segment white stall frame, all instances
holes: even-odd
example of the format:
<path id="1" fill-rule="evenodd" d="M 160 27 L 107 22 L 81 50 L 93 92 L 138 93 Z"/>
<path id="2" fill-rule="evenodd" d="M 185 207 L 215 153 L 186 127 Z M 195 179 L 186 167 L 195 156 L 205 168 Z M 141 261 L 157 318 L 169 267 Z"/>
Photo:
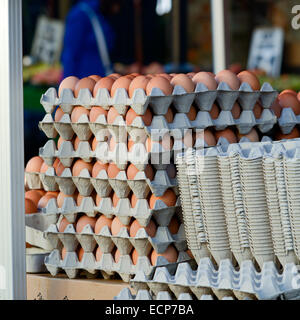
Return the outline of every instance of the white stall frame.
<path id="1" fill-rule="evenodd" d="M 17 300 L 26 299 L 26 274 L 25 251 L 25 231 L 24 198 L 24 144 L 23 121 L 23 92 L 22 69 L 22 0 L 1 0 L 0 7 L 0 43 L 1 47 L 0 54 L 0 174 L 0 277 L 0 300 Z"/>

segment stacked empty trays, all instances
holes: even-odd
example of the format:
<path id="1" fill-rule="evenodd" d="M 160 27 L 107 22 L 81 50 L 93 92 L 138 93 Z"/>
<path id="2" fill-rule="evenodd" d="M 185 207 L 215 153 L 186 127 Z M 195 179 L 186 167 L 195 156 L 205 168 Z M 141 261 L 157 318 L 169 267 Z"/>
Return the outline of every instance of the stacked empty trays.
<path id="1" fill-rule="evenodd" d="M 151 295 L 153 299 L 159 299 L 163 292 L 174 300 L 183 298 L 197 300 L 228 300 L 226 299 L 239 300 L 269 299 L 292 290 L 299 289 L 299 285 L 296 284 L 299 278 L 297 266 L 293 263 L 289 263 L 279 272 L 274 262 L 265 262 L 262 267 L 260 272 L 257 271 L 255 266 L 252 261 L 248 260 L 241 263 L 239 270 L 237 270 L 229 259 L 221 260 L 217 269 L 210 258 L 200 258 L 198 267 L 194 270 L 188 263 L 181 263 L 177 268 L 175 272 L 171 273 L 164 267 L 157 268 L 153 276 L 148 277 L 140 271 L 131 281 L 132 287 L 137 293 L 148 291 Z M 137 297 L 142 298 L 140 293 Z M 119 298 L 121 300 L 122 294 Z"/>
<path id="2" fill-rule="evenodd" d="M 177 157 L 177 164 L 180 190 L 187 241 L 196 259 L 205 256 L 205 252 L 199 249 L 207 242 L 207 246 L 217 265 L 223 255 L 227 254 L 230 260 L 230 252 L 240 267 L 245 260 L 256 262 L 261 269 L 265 262 L 272 261 L 277 263 L 277 267 L 284 266 L 288 263 L 299 263 L 299 224 L 297 212 L 299 208 L 300 189 L 298 184 L 299 176 L 298 168 L 300 161 L 300 140 L 296 139 L 287 141 L 231 144 L 196 151 L 189 151 Z M 197 190 L 182 181 L 181 176 L 187 176 L 192 172 L 193 177 L 197 177 Z M 197 194 L 198 213 L 190 211 L 189 207 L 193 205 L 192 194 Z M 199 219 L 204 226 L 201 230 L 196 230 L 194 226 L 199 225 Z M 211 180 L 207 180 L 207 172 L 212 172 Z M 218 243 L 218 236 L 223 242 Z M 196 162 L 196 172 L 194 169 Z"/>

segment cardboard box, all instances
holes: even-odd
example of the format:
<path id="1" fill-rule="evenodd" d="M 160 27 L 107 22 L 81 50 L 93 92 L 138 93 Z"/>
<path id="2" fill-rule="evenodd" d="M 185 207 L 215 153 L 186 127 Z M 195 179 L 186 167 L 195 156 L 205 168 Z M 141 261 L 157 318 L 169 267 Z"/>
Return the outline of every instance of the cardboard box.
<path id="1" fill-rule="evenodd" d="M 69 279 L 64 275 L 60 275 L 54 278 L 48 274 L 27 274 L 27 299 L 30 300 L 112 300 L 124 288 L 129 287 L 129 285 L 119 280 L 87 279 Z"/>

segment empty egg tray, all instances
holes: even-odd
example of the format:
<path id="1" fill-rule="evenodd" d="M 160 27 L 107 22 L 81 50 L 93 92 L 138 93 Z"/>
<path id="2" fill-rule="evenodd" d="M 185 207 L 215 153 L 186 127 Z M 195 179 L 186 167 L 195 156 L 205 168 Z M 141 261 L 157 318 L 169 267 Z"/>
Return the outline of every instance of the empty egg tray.
<path id="1" fill-rule="evenodd" d="M 217 270 L 209 258 L 202 258 L 198 266 L 197 270 L 193 270 L 187 263 L 180 263 L 177 268 L 176 272 L 171 273 L 165 268 L 157 268 L 152 277 L 147 276 L 142 272 L 138 272 L 136 276 L 131 280 L 131 284 L 136 291 L 141 290 L 151 290 L 155 296 L 162 291 L 167 291 L 174 294 L 177 298 L 184 293 L 194 294 L 200 300 L 203 295 L 214 295 L 219 299 L 226 297 L 236 298 L 240 300 L 249 299 L 267 299 L 291 290 L 295 289 L 295 282 L 299 277 L 297 266 L 291 263 L 285 265 L 283 271 L 279 273 L 273 262 L 268 262 L 263 265 L 261 272 L 257 272 L 252 261 L 244 261 L 241 265 L 239 271 L 236 271 L 230 260 L 222 260 Z"/>
<path id="2" fill-rule="evenodd" d="M 223 111 L 229 111 L 237 100 L 244 110 L 251 110 L 259 99 L 264 108 L 270 108 L 278 93 L 267 83 L 263 84 L 260 91 L 253 91 L 249 84 L 243 83 L 237 91 L 231 90 L 226 83 L 220 83 L 217 90 L 208 90 L 204 84 L 198 83 L 193 93 L 186 93 L 184 89 L 180 86 L 175 86 L 172 95 L 166 97 L 161 90 L 157 88 L 153 88 L 151 94 L 147 97 L 143 89 L 136 89 L 131 100 L 129 99 L 126 90 L 121 88 L 117 89 L 112 99 L 107 89 L 99 89 L 96 97 L 94 99 L 88 89 L 81 89 L 77 98 L 75 98 L 71 89 L 63 89 L 61 95 L 58 99 L 56 88 L 51 88 L 42 96 L 40 101 L 47 113 L 52 113 L 56 106 L 60 106 L 65 113 L 71 114 L 73 107 L 80 104 L 90 110 L 92 106 L 100 106 L 107 110 L 113 105 L 121 116 L 127 112 L 127 106 L 131 106 L 138 115 L 144 115 L 149 105 L 155 115 L 165 115 L 170 105 L 173 104 L 178 113 L 188 113 L 192 104 L 194 104 L 202 111 L 210 111 L 214 102 L 217 101 Z"/>
<path id="3" fill-rule="evenodd" d="M 180 293 L 177 299 L 175 296 L 168 291 L 161 291 L 156 294 L 158 295 L 154 295 L 151 291 L 147 290 L 142 290 L 142 289 L 137 291 L 136 295 L 132 294 L 129 288 L 125 288 L 121 290 L 121 291 L 115 298 L 114 296 L 114 300 L 119 300 L 123 301 L 128 300 L 195 300 L 195 296 L 193 294 L 189 293 Z M 214 300 L 217 298 L 216 297 L 210 294 L 211 295 L 205 295 L 203 294 L 200 298 L 199 300 Z M 221 299 L 222 300 L 235 300 L 235 298 L 231 296 L 226 296 Z M 243 300 L 251 300 L 250 298 L 246 298 Z"/>
<path id="4" fill-rule="evenodd" d="M 72 225 L 68 225 L 63 233 L 58 232 L 57 225 L 52 225 L 45 231 L 45 235 L 58 249 L 62 244 L 66 249 L 67 253 L 65 259 L 61 261 L 60 250 L 56 249 L 46 258 L 45 263 L 46 267 L 52 275 L 56 275 L 62 268 L 70 278 L 75 278 L 78 274 L 80 270 L 84 270 L 91 274 L 96 274 L 99 270 L 105 278 L 110 277 L 116 273 L 120 275 L 123 280 L 128 282 L 131 276 L 135 274 L 138 270 L 142 270 L 148 275 L 152 273 L 155 267 L 165 265 L 169 270 L 174 270 L 179 262 L 189 261 L 190 257 L 184 252 L 187 248 L 184 236 L 183 227 L 181 227 L 177 235 L 172 236 L 167 227 L 159 227 L 154 238 L 149 237 L 144 228 L 140 229 L 134 238 L 130 237 L 126 228 L 122 228 L 117 236 L 112 236 L 108 227 L 104 226 L 98 235 L 95 235 L 90 225 L 85 226 L 81 233 L 77 233 Z M 163 253 L 170 244 L 174 244 L 179 252 L 177 263 L 170 263 L 162 256 L 158 256 L 156 266 L 152 266 L 148 257 L 152 247 L 160 253 Z M 98 244 L 103 254 L 100 261 L 96 262 L 93 252 Z M 112 251 L 115 246 L 120 250 L 121 255 L 118 263 L 115 262 L 112 255 Z M 133 264 L 130 255 L 133 248 L 137 250 L 139 257 L 136 265 Z M 84 253 L 82 261 L 78 261 L 76 250 L 79 243 L 83 249 Z"/>

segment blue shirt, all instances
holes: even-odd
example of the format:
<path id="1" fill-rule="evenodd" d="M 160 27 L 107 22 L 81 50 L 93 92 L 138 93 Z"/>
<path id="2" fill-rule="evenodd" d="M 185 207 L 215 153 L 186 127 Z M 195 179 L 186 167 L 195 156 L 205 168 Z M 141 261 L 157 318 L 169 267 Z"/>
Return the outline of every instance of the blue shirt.
<path id="1" fill-rule="evenodd" d="M 64 46 L 61 59 L 64 69 L 64 78 L 70 76 L 74 76 L 81 78 L 96 74 L 101 76 L 105 76 L 105 71 L 100 56 L 95 34 L 88 16 L 80 7 L 80 3 L 84 2 L 90 6 L 96 13 L 102 28 L 109 52 L 112 50 L 115 36 L 109 24 L 99 10 L 99 0 L 81 0 L 79 3 L 72 7 L 67 17 L 66 22 L 64 42 Z"/>

